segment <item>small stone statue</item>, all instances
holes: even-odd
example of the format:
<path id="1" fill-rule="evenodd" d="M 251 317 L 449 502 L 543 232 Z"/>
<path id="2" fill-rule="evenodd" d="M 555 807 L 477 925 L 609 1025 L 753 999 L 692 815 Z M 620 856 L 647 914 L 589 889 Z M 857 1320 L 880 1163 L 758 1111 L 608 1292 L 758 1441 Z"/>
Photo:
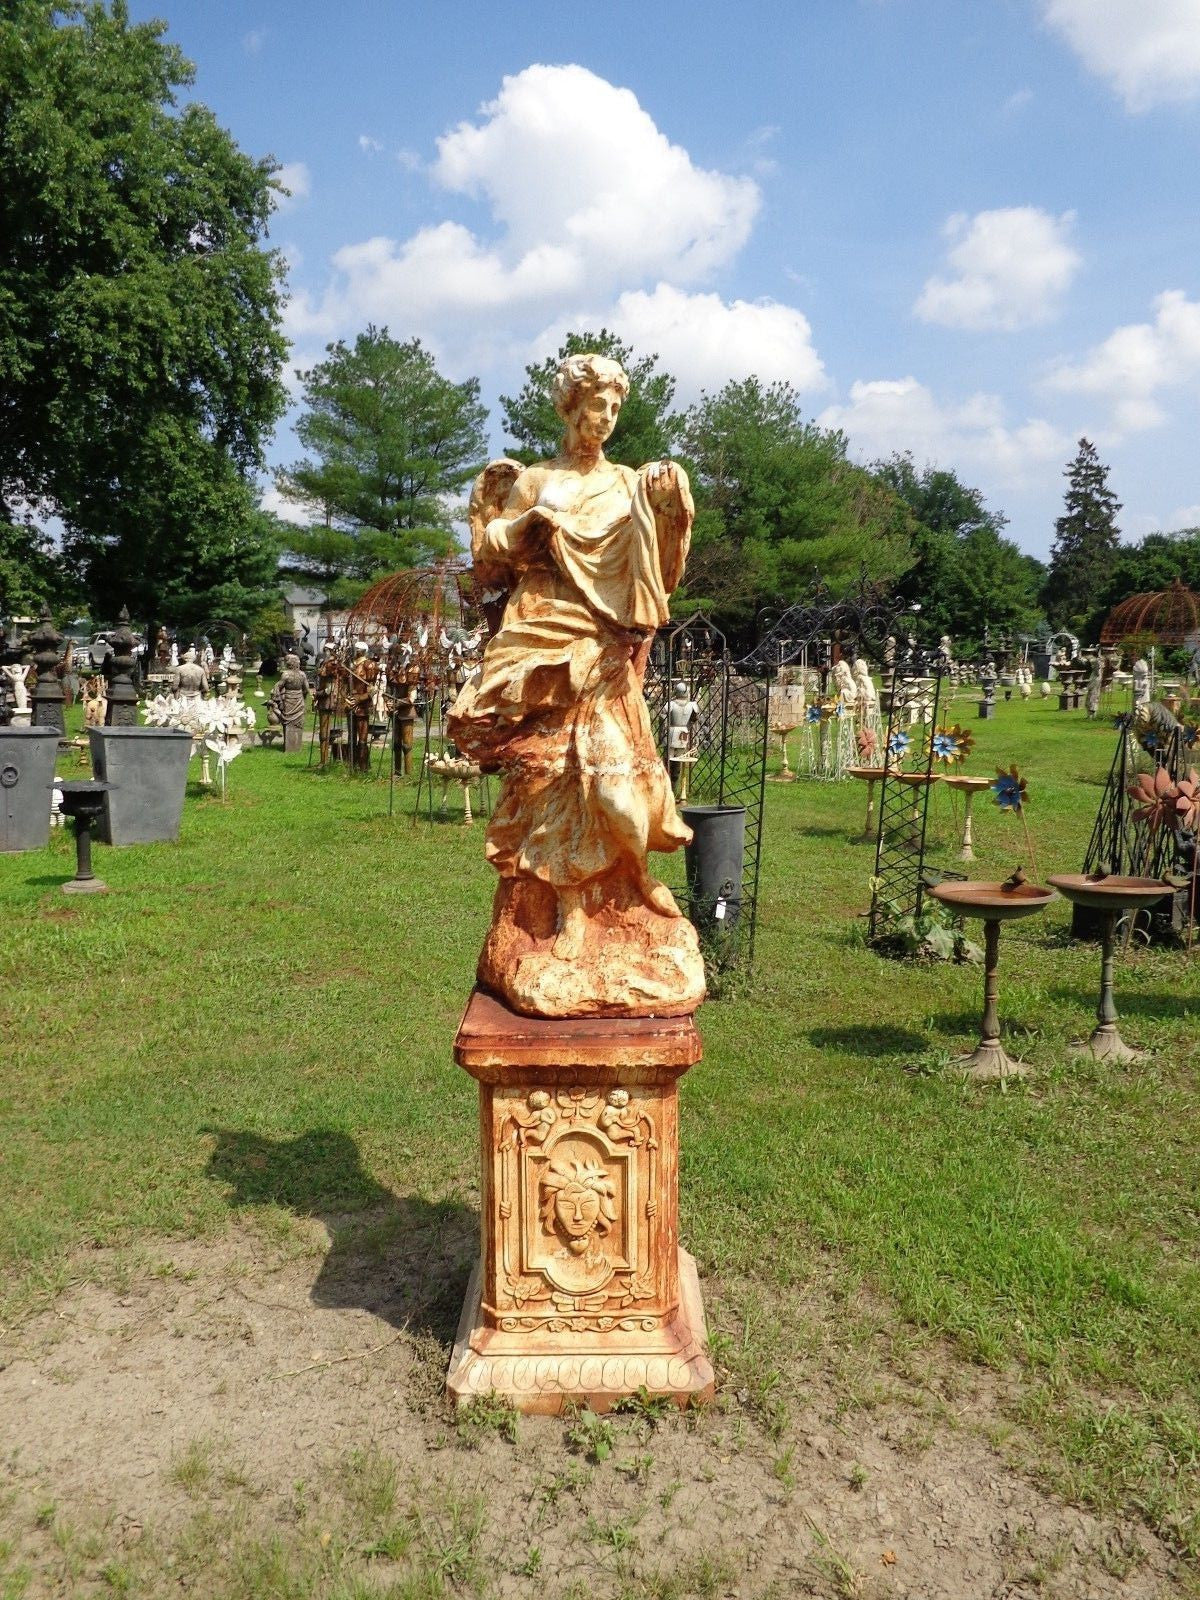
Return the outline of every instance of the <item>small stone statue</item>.
<path id="1" fill-rule="evenodd" d="M 939 641 L 939 653 L 945 668 L 949 669 L 953 662 L 952 639 L 947 635 L 942 635 Z"/>
<path id="2" fill-rule="evenodd" d="M 883 656 L 883 663 L 886 674 L 891 674 L 896 662 L 896 640 L 894 636 L 888 635 L 885 641 Z"/>
<path id="3" fill-rule="evenodd" d="M 1103 658 L 1097 653 L 1088 682 L 1085 700 L 1085 707 L 1088 718 L 1094 719 L 1098 716 L 1100 704 L 1104 673 Z"/>
<path id="4" fill-rule="evenodd" d="M 850 665 L 843 656 L 833 665 L 833 692 L 848 710 L 857 705 L 858 691 Z"/>
<path id="5" fill-rule="evenodd" d="M 1133 682 L 1133 705 L 1136 706 L 1148 704 L 1150 700 L 1150 669 L 1146 660 L 1140 657 L 1135 662 L 1132 670 Z"/>
<path id="6" fill-rule="evenodd" d="M 169 657 L 169 664 L 172 671 L 178 669 L 180 662 L 178 645 L 177 641 L 172 640 L 170 644 Z"/>
<path id="7" fill-rule="evenodd" d="M 277 683 L 268 705 L 268 720 L 276 725 L 282 725 L 284 732 L 284 753 L 293 753 L 301 749 L 303 741 L 303 726 L 306 704 L 310 690 L 307 677 L 301 669 L 299 657 L 289 653 L 284 660 L 284 670 Z"/>
<path id="8" fill-rule="evenodd" d="M 207 672 L 198 662 L 195 647 L 189 647 L 184 653 L 181 661 L 175 672 L 175 691 L 181 700 L 199 700 L 209 692 L 209 681 Z"/>
<path id="9" fill-rule="evenodd" d="M 858 656 L 851 670 L 860 708 L 866 715 L 878 709 L 878 692 L 874 684 L 865 657 Z"/>
<path id="10" fill-rule="evenodd" d="M 28 664 L 16 662 L 0 667 L 0 670 L 9 681 L 12 700 L 12 726 L 29 726 L 31 714 L 30 702 L 27 685 L 30 668 Z"/>

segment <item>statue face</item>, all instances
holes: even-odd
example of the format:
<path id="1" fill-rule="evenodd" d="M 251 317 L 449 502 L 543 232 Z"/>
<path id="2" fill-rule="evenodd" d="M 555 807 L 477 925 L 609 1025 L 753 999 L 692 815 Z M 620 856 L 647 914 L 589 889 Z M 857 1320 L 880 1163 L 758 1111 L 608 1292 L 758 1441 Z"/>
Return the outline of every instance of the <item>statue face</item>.
<path id="1" fill-rule="evenodd" d="M 620 388 L 615 384 L 581 385 L 573 398 L 568 414 L 568 420 L 584 441 L 602 446 L 611 435 L 619 415 L 623 399 Z"/>
<path id="2" fill-rule="evenodd" d="M 579 1254 L 586 1251 L 588 1240 L 600 1215 L 601 1197 L 594 1190 L 579 1182 L 572 1182 L 559 1190 L 555 1196 L 554 1209 L 557 1226 L 572 1253 Z"/>

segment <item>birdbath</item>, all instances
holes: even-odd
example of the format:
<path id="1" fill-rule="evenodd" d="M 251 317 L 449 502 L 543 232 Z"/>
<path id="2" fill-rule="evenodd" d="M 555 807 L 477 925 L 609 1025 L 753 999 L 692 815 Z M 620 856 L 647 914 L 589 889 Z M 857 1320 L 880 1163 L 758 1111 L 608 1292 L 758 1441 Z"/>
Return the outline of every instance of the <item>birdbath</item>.
<path id="1" fill-rule="evenodd" d="M 962 917 L 981 918 L 984 922 L 985 950 L 984 1008 L 982 1016 L 980 1041 L 975 1051 L 958 1059 L 954 1066 L 965 1076 L 978 1081 L 999 1081 L 1003 1084 L 1009 1077 L 1026 1076 L 1028 1069 L 1024 1064 L 1009 1057 L 1001 1044 L 998 1010 L 998 959 L 1001 923 L 1021 918 L 1044 909 L 1055 897 L 1054 890 L 1026 882 L 1011 886 L 996 882 L 951 881 L 930 886 L 930 895 Z"/>
<path id="2" fill-rule="evenodd" d="M 874 794 L 875 784 L 885 776 L 885 768 L 875 766 L 851 766 L 846 769 L 848 776 L 867 782 L 867 807 L 862 838 L 866 840 L 875 837 L 874 816 Z"/>
<path id="3" fill-rule="evenodd" d="M 960 774 L 945 774 L 941 780 L 947 787 L 963 794 L 965 799 L 965 814 L 960 859 L 965 861 L 974 860 L 972 825 L 972 802 L 975 794 L 990 787 L 990 780 L 985 777 Z"/>
<path id="4" fill-rule="evenodd" d="M 106 782 L 95 780 L 61 780 L 55 784 L 62 796 L 60 811 L 74 819 L 77 857 L 76 877 L 61 886 L 63 892 L 73 894 L 107 892 L 107 885 L 93 874 L 91 862 L 91 830 L 103 811 L 105 795 L 115 786 Z"/>
<path id="5" fill-rule="evenodd" d="M 1118 1015 L 1113 999 L 1113 975 L 1119 918 L 1126 912 L 1134 912 L 1148 907 L 1173 892 L 1172 885 L 1156 879 L 1113 875 L 1092 877 L 1081 873 L 1050 876 L 1049 882 L 1073 903 L 1102 914 L 1102 946 L 1101 991 L 1097 1012 L 1098 1024 L 1088 1040 L 1078 1042 L 1072 1047 L 1075 1053 L 1089 1055 L 1098 1060 L 1114 1060 L 1121 1063 L 1142 1059 L 1148 1052 L 1128 1046 L 1121 1038 L 1117 1027 Z"/>

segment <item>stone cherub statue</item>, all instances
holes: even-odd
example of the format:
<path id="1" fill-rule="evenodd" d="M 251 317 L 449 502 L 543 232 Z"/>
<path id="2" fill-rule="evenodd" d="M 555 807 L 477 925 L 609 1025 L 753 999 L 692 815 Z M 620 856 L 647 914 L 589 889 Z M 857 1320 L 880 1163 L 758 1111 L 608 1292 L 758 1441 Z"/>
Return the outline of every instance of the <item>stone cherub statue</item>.
<path id="1" fill-rule="evenodd" d="M 504 778 L 485 847 L 501 878 L 478 971 L 480 982 L 519 1012 L 536 1016 L 685 1014 L 704 997 L 704 973 L 695 930 L 647 867 L 647 850 L 672 851 L 688 842 L 652 732 L 641 686 L 655 630 L 668 618 L 668 597 L 681 578 L 690 541 L 693 505 L 686 475 L 673 462 L 654 462 L 637 471 L 607 461 L 603 450 L 628 391 L 628 379 L 617 362 L 592 354 L 569 357 L 558 369 L 552 396 L 566 431 L 559 456 L 525 468 L 514 462 L 493 462 L 475 483 L 469 513 L 477 583 L 503 603 L 502 619 L 485 649 L 481 673 L 462 689 L 449 716 L 449 732 L 459 751 Z"/>

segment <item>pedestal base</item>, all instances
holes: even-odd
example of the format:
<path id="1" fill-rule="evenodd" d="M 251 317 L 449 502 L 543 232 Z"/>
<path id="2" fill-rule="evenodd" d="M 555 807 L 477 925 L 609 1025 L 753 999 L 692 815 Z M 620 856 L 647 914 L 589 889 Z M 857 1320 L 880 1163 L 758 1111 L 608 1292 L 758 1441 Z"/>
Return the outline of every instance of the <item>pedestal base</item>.
<path id="1" fill-rule="evenodd" d="M 569 1402 L 604 1409 L 642 1389 L 686 1403 L 711 1399 L 714 1387 L 696 1269 L 678 1238 L 678 1080 L 700 1057 L 700 1040 L 691 1017 L 553 1019 L 521 1017 L 491 995 L 475 991 L 455 1040 L 455 1060 L 479 1082 L 482 1167 L 480 1260 L 471 1280 L 447 1379 L 448 1394 L 458 1403 L 494 1390 L 523 1411 L 557 1413 Z"/>
<path id="2" fill-rule="evenodd" d="M 690 1254 L 678 1249 L 679 1312 L 671 1323 L 641 1331 L 636 1317 L 608 1318 L 613 1328 L 599 1333 L 504 1333 L 485 1325 L 482 1313 L 481 1264 L 477 1264 L 471 1276 L 447 1376 L 447 1392 L 456 1405 L 467 1403 L 476 1396 L 496 1392 L 525 1414 L 559 1414 L 567 1404 L 586 1406 L 596 1412 L 606 1411 L 623 1398 L 644 1389 L 653 1397 L 669 1397 L 681 1406 L 710 1401 L 715 1391 L 714 1373 L 706 1352 L 706 1332 L 696 1266 Z"/>
<path id="3" fill-rule="evenodd" d="M 1003 1082 L 1010 1078 L 1017 1079 L 1028 1077 L 1030 1070 L 1026 1064 L 1010 1057 L 998 1041 L 982 1041 L 973 1053 L 956 1058 L 951 1064 L 951 1070 L 960 1076 L 978 1082 Z"/>
<path id="4" fill-rule="evenodd" d="M 1093 1059 L 1129 1063 L 1146 1059 L 1150 1055 L 1148 1051 L 1127 1045 L 1121 1038 L 1115 1025 L 1099 1025 L 1088 1039 L 1072 1043 L 1070 1050 L 1072 1055 L 1087 1056 Z"/>
<path id="5" fill-rule="evenodd" d="M 62 884 L 61 888 L 63 893 L 72 894 L 108 893 L 108 885 L 99 879 L 94 877 L 89 879 L 73 879 Z"/>

